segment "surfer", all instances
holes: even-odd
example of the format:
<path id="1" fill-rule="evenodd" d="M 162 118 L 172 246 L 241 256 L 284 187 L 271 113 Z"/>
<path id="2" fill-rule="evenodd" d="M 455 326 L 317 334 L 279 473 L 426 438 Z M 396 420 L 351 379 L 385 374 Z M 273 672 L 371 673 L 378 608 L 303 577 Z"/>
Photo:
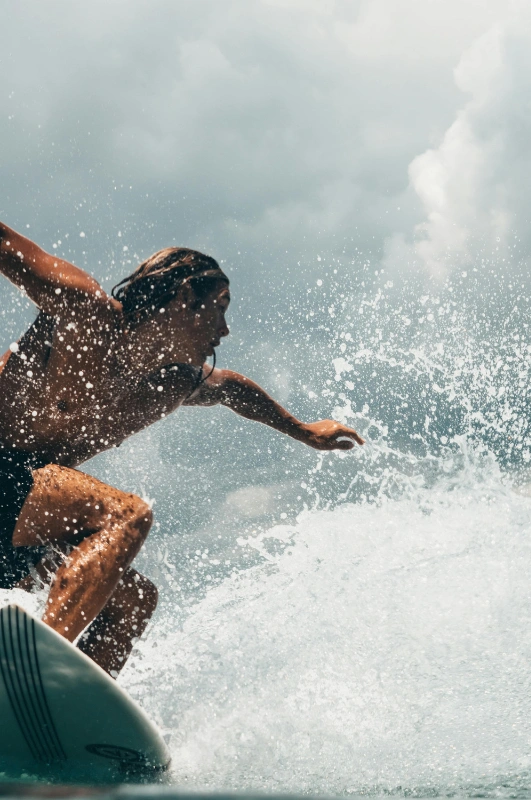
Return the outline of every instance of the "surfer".
<path id="1" fill-rule="evenodd" d="M 49 254 L 23 236 L 0 223 L 0 273 L 27 294 L 39 310 L 36 319 L 0 360 L 0 588 L 31 588 L 38 583 L 50 585 L 43 621 L 72 642 L 82 634 L 77 646 L 111 675 L 116 676 L 156 608 L 157 590 L 153 583 L 130 566 L 147 537 L 152 521 L 151 507 L 139 497 L 112 487 L 76 469 L 79 465 L 181 407 L 223 404 L 244 417 L 264 423 L 318 450 L 349 449 L 364 442 L 355 431 L 331 419 L 305 424 L 286 411 L 253 381 L 233 371 L 212 368 L 204 363 L 229 332 L 225 317 L 230 301 L 229 280 L 214 259 L 188 248 L 170 247 L 151 256 L 107 295 L 89 274 L 70 263 Z"/>

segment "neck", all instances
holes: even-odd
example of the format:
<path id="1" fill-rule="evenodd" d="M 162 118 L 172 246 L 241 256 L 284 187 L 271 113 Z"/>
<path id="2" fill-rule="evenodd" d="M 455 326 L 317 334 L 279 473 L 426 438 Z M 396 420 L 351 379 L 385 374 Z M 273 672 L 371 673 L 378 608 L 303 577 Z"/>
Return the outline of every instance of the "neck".
<path id="1" fill-rule="evenodd" d="M 167 326 L 163 328 L 151 320 L 134 327 L 123 327 L 118 336 L 116 352 L 119 363 L 128 371 L 132 373 L 151 373 L 171 363 L 202 364 L 202 360 L 195 351 L 192 343 L 184 330 L 169 332 Z"/>

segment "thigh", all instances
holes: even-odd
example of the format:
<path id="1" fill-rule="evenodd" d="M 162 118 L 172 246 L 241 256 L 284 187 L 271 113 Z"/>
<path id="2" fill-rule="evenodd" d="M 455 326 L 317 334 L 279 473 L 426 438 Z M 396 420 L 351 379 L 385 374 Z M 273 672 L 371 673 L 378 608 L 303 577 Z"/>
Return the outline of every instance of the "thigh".
<path id="1" fill-rule="evenodd" d="M 137 498 L 131 494 L 125 493 L 77 470 L 52 464 L 33 471 L 33 486 L 24 503 L 15 528 L 12 542 L 15 547 L 24 546 L 36 546 L 48 543 L 75 542 L 87 535 L 100 530 L 113 516 L 133 510 Z"/>

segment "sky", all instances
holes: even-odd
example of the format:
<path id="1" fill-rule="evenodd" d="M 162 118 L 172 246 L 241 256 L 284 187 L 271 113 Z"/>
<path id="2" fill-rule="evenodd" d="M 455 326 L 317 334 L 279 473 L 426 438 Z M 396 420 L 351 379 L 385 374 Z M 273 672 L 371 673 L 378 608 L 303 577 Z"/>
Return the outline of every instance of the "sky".
<path id="1" fill-rule="evenodd" d="M 315 256 L 351 255 L 356 247 L 396 265 L 418 258 L 432 273 L 439 271 L 447 248 L 464 252 L 468 235 L 509 237 L 525 233 L 526 214 L 519 210 L 527 182 L 529 107 L 528 99 L 530 14 L 524 4 L 482 0 L 426 0 L 222 0 L 109 0 L 84 3 L 67 0 L 2 0 L 10 31 L 2 49 L 1 212 L 8 223 L 30 229 L 45 248 L 57 241 L 101 277 L 121 275 L 129 260 L 124 254 L 144 256 L 172 241 L 205 248 L 236 268 L 243 284 L 253 283 L 263 261 L 270 280 L 303 260 L 304 276 L 320 270 Z"/>
<path id="2" fill-rule="evenodd" d="M 526 258 L 529 247 L 528 201 L 531 190 L 531 12 L 524 3 L 501 0 L 125 0 L 2 0 L 4 33 L 0 63 L 0 219 L 94 274 L 107 290 L 153 251 L 175 244 L 202 249 L 222 262 L 233 283 L 232 337 L 220 349 L 220 363 L 251 374 L 296 412 L 306 411 L 309 391 L 319 398 L 314 413 L 330 416 L 332 402 L 321 389 L 333 371 L 331 354 L 322 370 L 305 378 L 308 362 L 297 348 L 312 329 L 312 316 L 331 299 L 320 294 L 336 268 L 353 287 L 367 268 L 399 281 L 414 273 L 435 284 L 466 265 Z M 206 417 L 184 412 L 185 423 L 141 437 L 130 453 L 103 457 L 94 472 L 157 496 L 162 507 L 171 493 L 168 463 L 190 475 L 188 509 L 200 480 L 209 484 L 213 504 L 227 516 L 227 502 L 251 519 L 248 486 L 275 487 L 253 501 L 262 512 L 293 478 L 281 476 L 280 459 L 293 459 L 304 473 L 313 462 L 269 431 L 258 433 L 214 410 L 215 439 L 205 437 Z M 4 282 L 3 337 L 8 344 L 32 315 Z M 219 464 L 231 464 L 233 480 L 220 476 Z M 196 499 L 197 520 L 186 524 L 201 526 L 201 503 Z M 239 456 L 229 455 L 237 435 Z"/>

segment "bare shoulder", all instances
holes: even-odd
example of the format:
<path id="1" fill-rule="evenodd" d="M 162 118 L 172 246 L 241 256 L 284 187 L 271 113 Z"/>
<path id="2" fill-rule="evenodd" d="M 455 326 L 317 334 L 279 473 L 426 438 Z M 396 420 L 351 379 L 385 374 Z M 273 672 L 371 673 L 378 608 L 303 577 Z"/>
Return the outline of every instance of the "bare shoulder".
<path id="1" fill-rule="evenodd" d="M 54 315 L 67 305 L 99 307 L 108 312 L 116 311 L 119 304 L 106 294 L 96 279 L 84 270 L 67 261 L 47 252 L 34 242 L 4 225 L 0 224 L 0 273 L 25 292 L 37 307 L 49 314 Z"/>

